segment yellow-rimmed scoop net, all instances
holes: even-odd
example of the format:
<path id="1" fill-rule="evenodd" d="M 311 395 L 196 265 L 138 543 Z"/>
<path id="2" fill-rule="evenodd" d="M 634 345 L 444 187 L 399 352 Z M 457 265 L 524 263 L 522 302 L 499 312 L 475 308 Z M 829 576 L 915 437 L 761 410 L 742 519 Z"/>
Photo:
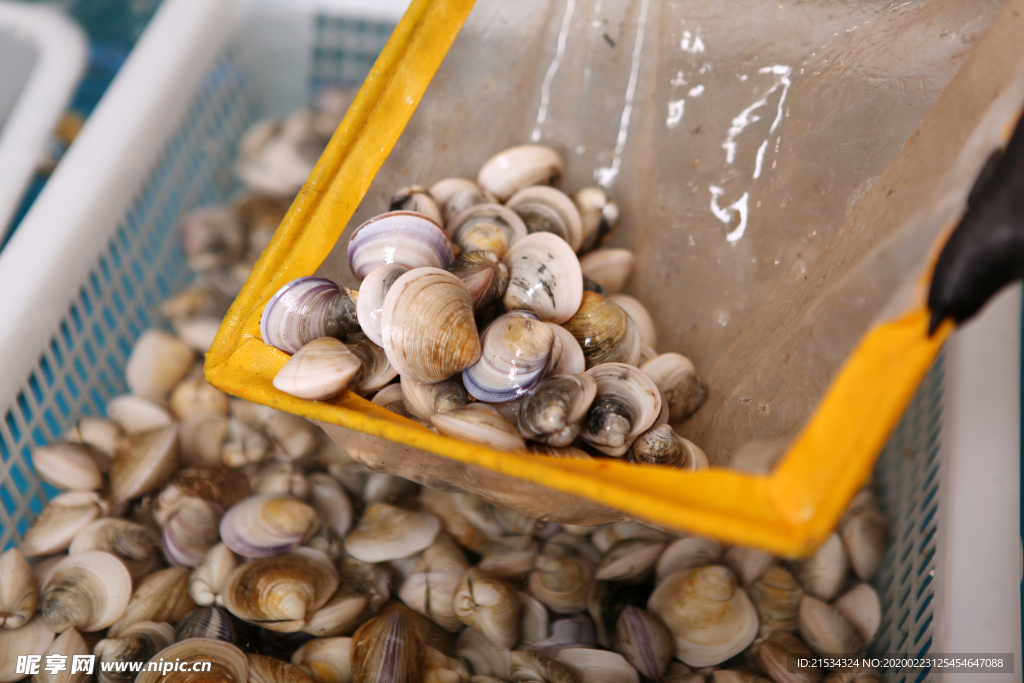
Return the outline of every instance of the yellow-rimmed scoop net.
<path id="1" fill-rule="evenodd" d="M 590 525 L 628 516 L 786 555 L 805 554 L 833 527 L 849 500 L 870 475 L 875 458 L 950 330 L 946 326 L 929 340 L 922 295 L 936 246 L 961 213 L 974 178 L 990 153 L 1008 134 L 1024 95 L 1024 1 L 1007 8 L 936 1 L 890 11 L 855 3 L 844 9 L 807 8 L 791 15 L 783 5 L 568 1 L 437 0 L 413 2 L 334 137 L 225 319 L 205 362 L 209 382 L 232 394 L 317 420 L 352 455 L 368 465 L 434 486 L 467 491 L 538 518 Z M 575 461 L 492 451 L 445 438 L 353 395 L 317 404 L 275 391 L 270 382 L 288 356 L 262 343 L 258 327 L 263 306 L 279 287 L 298 276 L 321 274 L 358 289 L 347 269 L 342 232 L 387 209 L 387 198 L 400 187 L 455 176 L 474 177 L 482 161 L 505 147 L 533 140 L 555 147 L 566 161 L 565 190 L 601 182 L 624 216 L 611 244 L 634 249 L 639 264 L 627 290 L 648 305 L 656 322 L 659 352 L 678 351 L 692 358 L 711 389 L 706 406 L 677 430 L 706 450 L 713 465 L 725 465 L 751 442 L 772 442 L 786 452 L 770 475 L 750 475 L 719 467 L 695 474 L 613 460 Z"/>

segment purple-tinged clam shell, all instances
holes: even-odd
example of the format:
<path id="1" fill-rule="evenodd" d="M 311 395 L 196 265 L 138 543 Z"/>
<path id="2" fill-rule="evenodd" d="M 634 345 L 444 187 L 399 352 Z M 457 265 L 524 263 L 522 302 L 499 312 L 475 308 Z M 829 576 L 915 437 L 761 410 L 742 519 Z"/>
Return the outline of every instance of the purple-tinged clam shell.
<path id="1" fill-rule="evenodd" d="M 481 355 L 479 360 L 463 372 L 463 381 L 468 392 L 478 400 L 487 403 L 500 403 L 522 397 L 541 380 L 557 359 L 552 357 L 556 351 L 556 337 L 550 326 L 540 321 L 537 315 L 529 311 L 513 311 L 496 318 L 481 334 Z M 561 345 L 559 341 L 556 352 L 560 352 Z"/>
<path id="2" fill-rule="evenodd" d="M 351 331 L 358 329 L 358 323 L 355 297 L 351 291 L 326 278 L 307 276 L 292 280 L 277 291 L 264 308 L 260 323 L 260 333 L 264 342 L 292 355 L 309 342 L 322 337 L 342 338 Z"/>
<path id="3" fill-rule="evenodd" d="M 194 567 L 200 563 L 212 547 L 219 542 L 219 524 L 223 514 L 223 508 L 199 498 L 192 498 L 172 515 L 164 527 L 162 532 L 165 554 L 172 563 L 179 566 Z"/>
<path id="4" fill-rule="evenodd" d="M 232 551 L 245 557 L 260 558 L 280 554 L 298 546 L 309 530 L 317 515 L 313 508 L 289 496 L 271 494 L 251 496 L 231 507 L 222 518 L 220 524 L 220 534 L 223 541 Z"/>
<path id="5" fill-rule="evenodd" d="M 361 280 L 373 269 L 386 264 L 398 264 L 411 269 L 425 267 L 447 268 L 455 259 L 452 245 L 444 231 L 437 223 L 423 215 L 412 211 L 393 211 L 373 217 L 358 227 L 349 238 L 347 256 L 351 271 Z"/>

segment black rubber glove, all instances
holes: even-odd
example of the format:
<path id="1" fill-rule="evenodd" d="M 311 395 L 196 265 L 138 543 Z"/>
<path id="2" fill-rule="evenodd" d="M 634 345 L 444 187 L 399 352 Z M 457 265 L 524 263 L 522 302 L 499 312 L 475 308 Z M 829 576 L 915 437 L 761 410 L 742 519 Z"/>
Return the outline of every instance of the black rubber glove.
<path id="1" fill-rule="evenodd" d="M 993 295 L 1005 286 L 1024 277 L 1024 118 L 1022 116 L 1008 145 L 992 155 L 972 189 L 965 214 L 942 250 L 933 274 L 928 300 L 931 317 L 929 334 L 933 333 L 944 319 L 951 318 L 959 325 L 976 314 Z"/>

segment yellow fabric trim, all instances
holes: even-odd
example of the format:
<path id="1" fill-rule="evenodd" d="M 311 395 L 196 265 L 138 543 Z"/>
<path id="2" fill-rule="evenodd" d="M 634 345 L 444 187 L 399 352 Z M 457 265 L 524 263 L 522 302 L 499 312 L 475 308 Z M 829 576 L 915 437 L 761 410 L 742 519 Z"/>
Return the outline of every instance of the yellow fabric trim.
<path id="1" fill-rule="evenodd" d="M 333 247 L 412 114 L 474 3 L 470 0 L 415 0 L 396 30 L 334 137 L 224 320 L 205 362 L 207 381 L 227 393 L 322 422 L 331 423 L 591 499 L 667 527 L 714 537 L 728 543 L 759 547 L 782 556 L 798 556 L 808 553 L 830 532 L 855 492 L 867 481 L 877 455 L 953 326 L 947 322 L 931 340 L 926 337 L 928 313 L 922 309 L 868 331 L 848 360 L 807 425 L 770 478 L 717 469 L 694 473 L 608 460 L 561 460 L 480 448 L 438 435 L 352 394 L 329 402 L 304 401 L 275 390 L 270 382 L 288 356 L 261 342 L 258 323 L 265 303 L 280 286 L 294 278 L 313 273 Z"/>

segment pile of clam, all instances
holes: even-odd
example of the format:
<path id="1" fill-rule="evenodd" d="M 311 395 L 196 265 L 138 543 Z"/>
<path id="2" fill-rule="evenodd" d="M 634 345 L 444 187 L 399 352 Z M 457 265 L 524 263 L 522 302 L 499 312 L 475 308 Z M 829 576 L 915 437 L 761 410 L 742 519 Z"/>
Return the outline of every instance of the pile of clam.
<path id="1" fill-rule="evenodd" d="M 274 387 L 300 398 L 324 401 L 350 389 L 385 407 L 445 435 L 503 450 L 523 450 L 561 457 L 624 456 L 632 461 L 701 470 L 709 465 L 702 449 L 675 433 L 669 423 L 683 421 L 702 405 L 708 393 L 688 358 L 675 353 L 657 354 L 654 321 L 641 302 L 620 292 L 631 275 L 635 256 L 627 249 L 598 248 L 618 222 L 618 210 L 599 187 L 584 188 L 571 197 L 549 184 L 560 178 L 564 164 L 554 149 L 526 144 L 503 151 L 484 164 L 476 182 L 455 177 L 439 181 L 428 190 L 418 186 L 403 189 L 392 199 L 389 210 L 352 230 L 347 247 L 348 266 L 361 283 L 357 293 L 321 277 L 301 277 L 285 284 L 265 305 L 260 326 L 262 340 L 292 356 L 274 378 Z"/>

